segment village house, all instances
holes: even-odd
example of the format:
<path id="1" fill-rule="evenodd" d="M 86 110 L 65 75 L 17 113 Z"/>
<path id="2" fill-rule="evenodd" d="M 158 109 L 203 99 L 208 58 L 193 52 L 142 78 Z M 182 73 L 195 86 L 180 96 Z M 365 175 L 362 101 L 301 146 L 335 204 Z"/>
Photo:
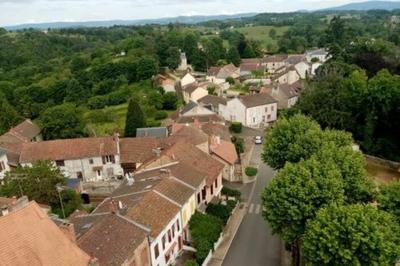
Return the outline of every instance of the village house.
<path id="1" fill-rule="evenodd" d="M 227 100 L 224 98 L 219 96 L 211 95 L 207 95 L 198 100 L 198 104 L 208 109 L 217 114 L 219 113 L 219 104 L 226 104 Z"/>
<path id="2" fill-rule="evenodd" d="M 306 51 L 306 56 L 307 60 L 309 63 L 313 63 L 315 61 L 322 63 L 324 63 L 330 58 L 329 53 L 326 48 L 320 48 L 322 49 L 318 49 L 310 50 Z"/>
<path id="3" fill-rule="evenodd" d="M 176 123 L 181 124 L 186 124 L 190 125 L 196 122 L 201 124 L 204 123 L 213 122 L 217 123 L 224 124 L 225 122 L 224 118 L 218 115 L 209 109 L 205 107 L 198 103 L 190 102 L 184 106 L 171 115 L 171 119 Z"/>
<path id="4" fill-rule="evenodd" d="M 0 136 L 0 161 L 3 161 L 5 163 L 4 167 L 0 167 L 0 180 L 4 177 L 5 172 L 6 172 L 13 168 L 17 167 L 19 163 L 19 159 L 21 152 L 23 144 L 26 143 L 40 141 L 42 140 L 41 131 L 39 127 L 30 120 L 28 119 L 21 123 L 4 134 Z"/>
<path id="5" fill-rule="evenodd" d="M 291 108 L 293 106 L 297 103 L 299 95 L 299 93 L 295 86 L 294 86 L 287 84 L 276 84 L 278 85 L 274 86 L 271 92 L 271 96 L 276 99 L 278 100 L 278 108 L 281 109 Z"/>
<path id="6" fill-rule="evenodd" d="M 300 79 L 305 79 L 309 76 L 311 75 L 311 66 L 308 62 L 302 61 L 294 65 L 294 67 L 299 75 L 300 77 Z"/>
<path id="7" fill-rule="evenodd" d="M 174 92 L 176 91 L 175 86 L 175 80 L 172 79 L 160 74 L 159 74 L 155 76 L 153 80 L 157 86 L 159 86 L 163 88 L 164 92 Z"/>
<path id="8" fill-rule="evenodd" d="M 7 154 L 5 150 L 0 149 L 0 180 L 4 179 L 6 172 L 10 171 L 10 166 L 9 166 Z"/>
<path id="9" fill-rule="evenodd" d="M 225 80 L 229 77 L 235 79 L 236 79 L 240 77 L 240 69 L 233 65 L 234 64 L 229 64 L 222 67 L 212 67 L 208 69 L 206 79 L 212 83 L 217 85 L 221 87 L 224 91 L 230 88 L 230 84 Z"/>
<path id="10" fill-rule="evenodd" d="M 24 166 L 31 166 L 35 161 L 44 160 L 52 161 L 63 173 L 68 178 L 75 178 L 80 179 L 86 182 L 107 180 L 115 177 L 122 176 L 123 173 L 120 162 L 119 137 L 115 135 L 107 137 L 88 138 L 70 139 L 25 143 L 23 145 L 20 158 L 20 164 Z"/>
<path id="11" fill-rule="evenodd" d="M 196 82 L 182 87 L 182 93 L 184 102 L 188 103 L 191 101 L 196 102 L 203 97 L 207 95 L 208 95 L 208 87 L 209 83 L 200 83 Z"/>
<path id="12" fill-rule="evenodd" d="M 267 94 L 256 94 L 254 95 L 244 96 L 232 99 L 228 101 L 226 105 L 221 104 L 219 109 L 221 114 L 227 121 L 236 122 L 241 122 L 244 126 L 256 128 L 271 124 L 277 119 L 277 101 Z"/>
<path id="13" fill-rule="evenodd" d="M 200 124 L 195 123 L 191 126 L 182 124 L 172 124 L 171 136 L 164 141 L 169 144 L 174 144 L 180 141 L 186 141 L 197 147 L 199 149 L 206 153 L 210 153 L 209 146 L 209 139 L 208 135 L 200 130 Z"/>
<path id="14" fill-rule="evenodd" d="M 197 82 L 196 78 L 194 76 L 189 73 L 187 73 L 180 81 L 181 87 L 184 88 L 186 86 Z"/>
<path id="15" fill-rule="evenodd" d="M 34 266 L 49 265 L 75 265 L 80 266 L 97 265 L 96 260 L 92 258 L 78 247 L 67 231 L 61 230 L 43 211 L 36 202 L 32 201 L 25 204 L 3 216 L 0 219 L 0 237 L 3 241 L 0 241 L 0 256 L 2 265 L 30 265 Z"/>
<path id="16" fill-rule="evenodd" d="M 254 72 L 255 73 L 257 72 L 265 74 L 265 66 L 263 66 L 263 59 L 261 58 L 252 58 L 250 59 L 242 59 L 240 66 L 240 75 L 241 77 L 252 76 Z"/>
<path id="17" fill-rule="evenodd" d="M 221 137 L 217 135 L 212 135 L 210 138 L 210 152 L 214 158 L 224 164 L 224 167 L 222 175 L 223 179 L 228 181 L 233 182 L 241 181 L 239 176 L 235 176 L 235 165 L 238 161 L 238 157 L 235 146 L 232 142 L 221 139 Z"/>
<path id="18" fill-rule="evenodd" d="M 273 55 L 271 56 L 267 56 L 263 58 L 263 62 L 262 65 L 266 67 L 266 71 L 267 71 L 270 73 L 274 73 L 279 69 L 286 66 L 287 64 L 286 59 L 287 61 L 288 56 L 286 55 Z"/>
<path id="19" fill-rule="evenodd" d="M 275 73 L 275 75 L 271 78 L 273 83 L 284 84 L 292 84 L 300 80 L 300 76 L 294 66 L 290 66 L 288 67 L 284 67 L 283 66 L 282 71 L 277 70 Z"/>

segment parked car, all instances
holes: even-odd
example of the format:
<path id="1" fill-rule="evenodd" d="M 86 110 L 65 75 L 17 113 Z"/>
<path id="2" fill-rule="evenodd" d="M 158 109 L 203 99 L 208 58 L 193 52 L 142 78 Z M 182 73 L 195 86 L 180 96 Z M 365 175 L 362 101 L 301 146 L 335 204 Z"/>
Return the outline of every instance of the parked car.
<path id="1" fill-rule="evenodd" d="M 262 144 L 263 140 L 262 142 L 262 137 L 260 136 L 256 136 L 254 139 L 255 144 Z"/>

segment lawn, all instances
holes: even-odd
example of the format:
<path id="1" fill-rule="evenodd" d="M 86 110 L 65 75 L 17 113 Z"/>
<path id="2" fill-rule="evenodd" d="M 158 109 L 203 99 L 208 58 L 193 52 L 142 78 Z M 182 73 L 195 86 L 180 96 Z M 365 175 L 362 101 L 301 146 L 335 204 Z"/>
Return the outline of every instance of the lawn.
<path id="1" fill-rule="evenodd" d="M 289 30 L 289 26 L 275 27 L 277 26 L 249 26 L 247 27 L 236 28 L 232 30 L 234 30 L 238 31 L 244 34 L 246 38 L 254 40 L 259 41 L 262 43 L 264 49 L 266 49 L 270 48 L 268 52 L 276 52 L 278 48 L 277 40 L 287 31 Z M 276 31 L 276 36 L 273 40 L 269 35 L 269 32 L 274 28 Z"/>

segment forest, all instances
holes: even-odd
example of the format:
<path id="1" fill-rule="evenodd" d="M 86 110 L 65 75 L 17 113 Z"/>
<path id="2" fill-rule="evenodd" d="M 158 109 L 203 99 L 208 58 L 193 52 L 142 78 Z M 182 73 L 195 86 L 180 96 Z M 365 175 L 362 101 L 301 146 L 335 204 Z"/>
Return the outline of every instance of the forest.
<path id="1" fill-rule="evenodd" d="M 307 88 L 295 110 L 311 116 L 324 127 L 348 130 L 361 145 L 362 149 L 368 153 L 399 161 L 400 137 L 400 106 L 399 60 L 400 28 L 400 12 L 376 11 L 332 12 L 261 14 L 247 18 L 205 22 L 193 25 L 173 24 L 166 25 L 118 26 L 107 28 L 82 28 L 50 29 L 45 32 L 29 29 L 12 33 L 0 28 L 0 134 L 5 132 L 24 118 L 30 118 L 42 125 L 45 139 L 49 139 L 111 134 L 115 131 L 123 132 L 120 114 L 125 114 L 129 99 L 136 98 L 143 110 L 147 126 L 155 126 L 180 104 L 177 95 L 165 93 L 150 81 L 153 75 L 178 67 L 180 60 L 180 51 L 184 51 L 196 71 L 205 71 L 209 66 L 233 63 L 238 66 L 242 58 L 251 58 L 273 53 L 303 53 L 312 47 L 327 47 L 333 58 L 320 70 L 315 78 L 307 81 Z M 268 27 L 268 34 L 256 30 L 257 38 L 244 34 L 245 30 L 254 27 Z M 263 45 L 262 38 L 274 40 Z"/>

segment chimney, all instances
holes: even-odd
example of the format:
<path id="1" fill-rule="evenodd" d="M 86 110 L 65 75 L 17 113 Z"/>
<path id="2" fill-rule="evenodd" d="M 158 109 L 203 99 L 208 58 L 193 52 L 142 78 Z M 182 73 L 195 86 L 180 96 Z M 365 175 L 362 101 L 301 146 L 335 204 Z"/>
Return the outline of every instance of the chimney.
<path id="1" fill-rule="evenodd" d="M 113 139 L 116 143 L 117 147 L 117 153 L 119 156 L 120 152 L 120 144 L 119 133 L 114 133 L 113 138 Z"/>
<path id="2" fill-rule="evenodd" d="M 64 235 L 68 237 L 72 242 L 76 243 L 76 236 L 74 228 L 74 225 L 71 223 L 63 223 L 59 225 L 60 230 L 62 231 Z"/>
<path id="3" fill-rule="evenodd" d="M 23 196 L 18 199 L 15 198 L 17 197 L 13 197 L 13 201 L 9 207 L 9 210 L 10 212 L 19 210 L 25 207 L 29 202 L 28 198 L 27 196 Z"/>
<path id="4" fill-rule="evenodd" d="M 116 214 L 118 210 L 115 202 L 114 199 L 111 198 L 109 205 L 110 211 L 111 213 Z"/>

